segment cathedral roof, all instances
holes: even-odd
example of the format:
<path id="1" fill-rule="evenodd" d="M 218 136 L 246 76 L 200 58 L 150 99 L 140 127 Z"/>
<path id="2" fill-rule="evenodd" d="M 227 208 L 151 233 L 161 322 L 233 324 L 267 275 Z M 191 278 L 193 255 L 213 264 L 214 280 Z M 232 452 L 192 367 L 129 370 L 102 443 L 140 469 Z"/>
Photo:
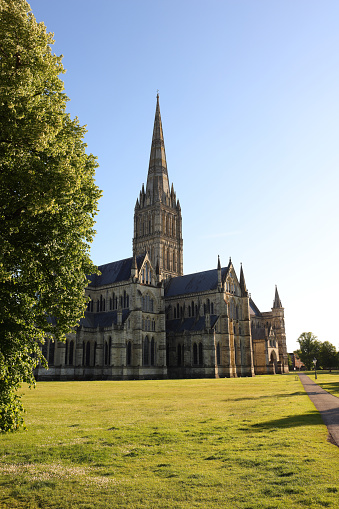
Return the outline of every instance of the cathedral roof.
<path id="1" fill-rule="evenodd" d="M 252 299 L 252 298 L 249 299 L 250 311 L 250 315 L 261 316 L 261 313 L 256 305 Z"/>
<path id="2" fill-rule="evenodd" d="M 131 275 L 131 270 L 133 262 L 133 257 L 129 258 L 99 266 L 98 268 L 101 273 L 100 275 L 93 274 L 87 277 L 90 280 L 89 287 L 96 287 L 123 281 L 127 281 Z M 145 254 L 136 257 L 138 269 L 142 264 L 145 257 Z"/>
<path id="3" fill-rule="evenodd" d="M 267 333 L 264 327 L 256 328 L 255 326 L 251 331 L 251 335 L 253 340 L 258 340 L 267 338 Z"/>
<path id="4" fill-rule="evenodd" d="M 218 285 L 218 268 L 210 270 L 182 276 L 175 277 L 170 280 L 165 290 L 165 297 L 170 297 L 187 294 L 202 292 L 216 289 Z M 225 267 L 221 269 L 222 281 L 228 272 L 229 267 Z"/>
<path id="5" fill-rule="evenodd" d="M 196 317 L 191 317 L 183 319 L 175 319 L 166 321 L 166 330 L 171 332 L 198 331 L 204 330 L 206 327 L 206 321 L 205 316 L 201 316 L 197 320 Z M 212 314 L 214 315 L 210 315 L 210 327 L 212 328 L 215 324 L 219 316 Z"/>
<path id="6" fill-rule="evenodd" d="M 115 311 L 92 313 L 85 312 L 85 316 L 80 320 L 79 325 L 88 328 L 106 327 L 110 327 L 114 324 L 117 325 L 117 309 Z M 122 323 L 124 323 L 128 316 L 130 312 L 127 308 L 122 311 Z"/>

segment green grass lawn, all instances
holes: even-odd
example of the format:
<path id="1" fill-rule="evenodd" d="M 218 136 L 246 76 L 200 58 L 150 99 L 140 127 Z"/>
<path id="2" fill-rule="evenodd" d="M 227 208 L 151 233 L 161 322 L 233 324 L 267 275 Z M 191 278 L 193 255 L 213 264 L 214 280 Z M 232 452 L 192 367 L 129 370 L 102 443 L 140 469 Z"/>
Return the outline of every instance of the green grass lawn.
<path id="1" fill-rule="evenodd" d="M 339 448 L 327 442 L 327 430 L 298 379 L 292 374 L 238 379 L 104 382 L 39 382 L 35 390 L 24 390 L 27 431 L 0 436 L 0 508 L 82 509 L 125 508 L 145 509 L 176 508 L 288 509 L 338 507 L 339 493 Z"/>
<path id="2" fill-rule="evenodd" d="M 332 370 L 332 372 L 326 371 L 317 371 L 317 380 L 315 380 L 315 376 L 313 371 L 312 373 L 308 372 L 307 373 L 310 377 L 315 382 L 328 392 L 338 397 L 339 397 L 339 371 Z"/>

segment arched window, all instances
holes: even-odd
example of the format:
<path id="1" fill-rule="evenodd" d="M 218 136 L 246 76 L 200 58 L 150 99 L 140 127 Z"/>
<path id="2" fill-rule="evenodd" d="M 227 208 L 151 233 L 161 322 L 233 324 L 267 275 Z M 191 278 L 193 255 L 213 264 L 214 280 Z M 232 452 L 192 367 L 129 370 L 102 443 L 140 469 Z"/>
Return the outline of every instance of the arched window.
<path id="1" fill-rule="evenodd" d="M 110 335 L 109 339 L 108 348 L 108 365 L 111 365 L 111 353 L 112 343 L 112 339 Z"/>
<path id="2" fill-rule="evenodd" d="M 198 350 L 197 345 L 195 342 L 193 345 L 193 364 L 196 365 L 198 364 Z"/>
<path id="3" fill-rule="evenodd" d="M 203 346 L 201 342 L 199 344 L 199 365 L 203 365 Z"/>
<path id="4" fill-rule="evenodd" d="M 108 343 L 109 342 L 105 341 L 104 359 L 104 365 L 108 365 Z"/>
<path id="5" fill-rule="evenodd" d="M 85 364 L 86 366 L 90 366 L 90 352 L 91 348 L 90 345 L 90 341 L 88 341 L 86 345 L 86 357 Z"/>
<path id="6" fill-rule="evenodd" d="M 149 340 L 147 336 L 146 336 L 144 340 L 143 357 L 143 363 L 145 366 L 149 365 Z"/>
<path id="7" fill-rule="evenodd" d="M 95 342 L 94 344 L 94 348 L 93 363 L 94 368 L 96 364 L 97 346 L 97 342 Z"/>
<path id="8" fill-rule="evenodd" d="M 173 311 L 174 317 L 175 320 L 176 318 L 176 308 L 175 306 Z"/>
<path id="9" fill-rule="evenodd" d="M 211 307 L 211 314 L 214 314 L 214 305 L 212 301 L 210 305 Z"/>
<path id="10" fill-rule="evenodd" d="M 153 367 L 155 364 L 155 341 L 153 337 L 152 336 L 151 345 L 151 356 L 150 363 Z"/>
<path id="11" fill-rule="evenodd" d="M 240 341 L 241 362 L 242 363 L 240 364 L 245 365 L 245 354 L 244 343 L 242 339 Z"/>
<path id="12" fill-rule="evenodd" d="M 51 367 L 52 366 L 54 365 L 55 349 L 56 344 L 53 340 L 49 340 L 49 344 L 48 359 L 48 363 Z"/>
<path id="13" fill-rule="evenodd" d="M 69 346 L 69 365 L 73 366 L 74 349 L 74 342 L 75 341 L 71 340 Z"/>
<path id="14" fill-rule="evenodd" d="M 68 345 L 69 347 L 68 343 L 69 343 L 67 339 L 66 341 L 65 346 L 65 365 L 69 364 L 68 363 Z"/>
<path id="15" fill-rule="evenodd" d="M 181 346 L 182 345 L 178 344 L 177 349 L 177 365 L 180 366 L 181 366 L 182 362 L 182 351 Z"/>
<path id="16" fill-rule="evenodd" d="M 194 305 L 194 301 L 192 301 L 191 306 L 192 312 L 192 316 L 194 316 L 195 315 L 194 311 L 195 307 Z"/>
<path id="17" fill-rule="evenodd" d="M 128 341 L 127 346 L 126 358 L 126 362 L 127 366 L 129 366 L 131 365 L 132 357 L 132 348 L 131 341 Z"/>
<path id="18" fill-rule="evenodd" d="M 220 365 L 221 363 L 221 355 L 220 348 L 220 344 L 218 341 L 217 346 L 217 365 Z"/>

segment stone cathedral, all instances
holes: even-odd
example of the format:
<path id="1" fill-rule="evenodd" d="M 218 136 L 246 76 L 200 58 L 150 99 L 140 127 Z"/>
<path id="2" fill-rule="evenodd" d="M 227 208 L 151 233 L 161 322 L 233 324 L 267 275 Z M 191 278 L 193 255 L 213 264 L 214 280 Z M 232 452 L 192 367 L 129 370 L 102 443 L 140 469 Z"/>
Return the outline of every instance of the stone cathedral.
<path id="1" fill-rule="evenodd" d="M 288 365 L 283 308 L 276 287 L 272 310 L 262 313 L 255 304 L 247 290 L 242 265 L 238 276 L 230 258 L 227 266 L 222 267 L 218 256 L 215 269 L 187 275 L 183 274 L 183 249 L 181 208 L 173 186 L 169 184 L 164 141 L 158 95 L 156 109 L 146 189 L 143 185 L 135 204 L 134 221 L 133 255 L 129 258 L 99 266 L 100 274 L 90 276 L 86 293 L 90 299 L 85 315 L 74 333 L 69 335 L 65 344 L 48 339 L 42 348 L 50 369 L 38 367 L 35 372 L 37 380 L 130 379 L 151 379 L 253 376 L 257 374 L 288 373 Z"/>

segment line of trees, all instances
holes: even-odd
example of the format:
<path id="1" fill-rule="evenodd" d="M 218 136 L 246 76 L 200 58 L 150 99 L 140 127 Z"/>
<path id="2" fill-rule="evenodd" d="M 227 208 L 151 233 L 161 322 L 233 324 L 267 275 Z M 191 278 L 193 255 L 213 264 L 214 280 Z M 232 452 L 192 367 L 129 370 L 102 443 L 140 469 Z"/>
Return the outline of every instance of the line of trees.
<path id="1" fill-rule="evenodd" d="M 313 359 L 317 359 L 317 367 L 319 368 L 331 370 L 335 368 L 339 368 L 339 351 L 337 351 L 335 346 L 328 341 L 321 342 L 312 332 L 304 332 L 299 336 L 298 341 L 300 348 L 295 353 L 306 366 L 307 370 L 311 370 L 314 366 Z"/>

